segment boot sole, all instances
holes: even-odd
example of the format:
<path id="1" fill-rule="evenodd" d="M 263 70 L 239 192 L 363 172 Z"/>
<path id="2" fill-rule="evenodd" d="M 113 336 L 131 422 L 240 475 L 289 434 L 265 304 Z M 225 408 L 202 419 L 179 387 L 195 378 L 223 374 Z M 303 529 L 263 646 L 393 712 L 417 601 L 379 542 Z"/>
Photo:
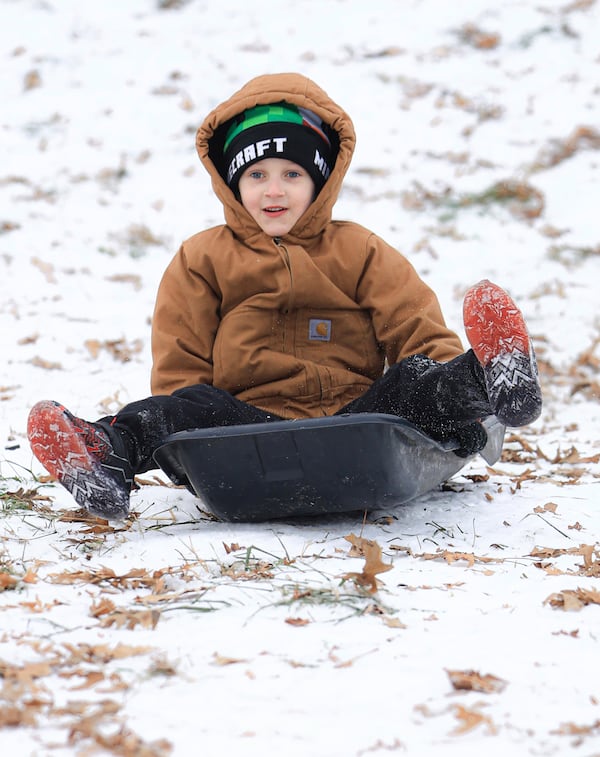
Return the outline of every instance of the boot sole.
<path id="1" fill-rule="evenodd" d="M 509 427 L 522 426 L 532 422 L 540 415 L 542 402 L 535 356 L 523 315 L 510 296 L 501 288 L 487 280 L 483 280 L 468 291 L 463 304 L 463 319 L 467 338 L 482 368 L 490 402 L 496 416 Z"/>
<path id="2" fill-rule="evenodd" d="M 93 514 L 108 519 L 122 519 L 129 513 L 129 497 L 103 467 L 89 452 L 82 436 L 76 429 L 64 407 L 52 401 L 41 401 L 34 406 L 29 415 L 27 427 L 27 434 L 33 453 L 50 474 L 60 482 L 72 495 L 78 504 Z"/>

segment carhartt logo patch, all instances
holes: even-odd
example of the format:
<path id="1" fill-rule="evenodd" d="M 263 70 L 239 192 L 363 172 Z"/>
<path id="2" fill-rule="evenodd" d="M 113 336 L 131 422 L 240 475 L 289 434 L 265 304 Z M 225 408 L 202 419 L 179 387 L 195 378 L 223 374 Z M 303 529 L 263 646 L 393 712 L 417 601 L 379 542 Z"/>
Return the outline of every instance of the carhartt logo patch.
<path id="1" fill-rule="evenodd" d="M 330 341 L 331 337 L 331 320 L 325 319 L 310 319 L 309 324 L 309 340 L 318 341 Z"/>

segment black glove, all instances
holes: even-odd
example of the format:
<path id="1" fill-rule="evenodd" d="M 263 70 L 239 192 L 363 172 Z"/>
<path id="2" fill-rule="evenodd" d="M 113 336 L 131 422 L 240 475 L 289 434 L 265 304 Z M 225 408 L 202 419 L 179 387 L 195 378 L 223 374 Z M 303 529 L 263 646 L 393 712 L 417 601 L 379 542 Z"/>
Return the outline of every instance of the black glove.
<path id="1" fill-rule="evenodd" d="M 459 457 L 466 458 L 482 450 L 487 442 L 487 433 L 480 421 L 467 421 L 463 422 L 435 419 L 431 421 L 422 421 L 416 424 L 421 431 L 436 441 L 441 442 L 456 441 L 459 446 L 453 452 Z"/>
<path id="2" fill-rule="evenodd" d="M 486 430 L 478 420 L 457 425 L 455 432 L 454 437 L 459 443 L 459 447 L 454 451 L 456 455 L 462 458 L 468 457 L 482 450 L 487 445 L 488 436 Z"/>

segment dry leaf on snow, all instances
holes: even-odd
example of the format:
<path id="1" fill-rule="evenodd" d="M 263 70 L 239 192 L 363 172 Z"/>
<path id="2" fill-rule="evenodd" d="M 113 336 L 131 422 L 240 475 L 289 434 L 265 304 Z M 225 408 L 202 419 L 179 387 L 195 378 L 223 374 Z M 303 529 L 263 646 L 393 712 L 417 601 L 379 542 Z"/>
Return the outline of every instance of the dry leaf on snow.
<path id="1" fill-rule="evenodd" d="M 304 618 L 296 617 L 294 618 L 290 617 L 285 619 L 285 623 L 289 625 L 299 627 L 304 626 L 310 624 L 309 620 Z"/>
<path id="2" fill-rule="evenodd" d="M 427 560 L 445 559 L 448 564 L 452 564 L 457 561 L 467 561 L 469 569 L 476 563 L 500 563 L 504 562 L 504 558 L 495 558 L 482 556 L 478 556 L 472 553 L 460 552 L 455 552 L 448 550 L 440 550 L 439 552 L 433 553 L 414 554 L 415 557 Z"/>
<path id="3" fill-rule="evenodd" d="M 58 362 L 50 361 L 42 358 L 38 356 L 34 356 L 31 360 L 27 361 L 33 366 L 47 370 L 62 370 L 62 365 Z"/>
<path id="4" fill-rule="evenodd" d="M 480 725 L 486 726 L 489 734 L 496 734 L 496 729 L 490 717 L 487 716 L 475 709 L 468 709 L 460 705 L 455 705 L 453 708 L 455 716 L 459 721 L 459 725 L 451 732 L 451 735 L 462 735 L 469 732 Z"/>
<path id="5" fill-rule="evenodd" d="M 377 590 L 377 582 L 376 575 L 391 570 L 394 566 L 389 563 L 384 563 L 381 558 L 382 552 L 381 548 L 377 542 L 369 540 L 351 533 L 350 535 L 344 537 L 346 541 L 351 543 L 352 547 L 349 553 L 350 556 L 359 556 L 365 558 L 365 564 L 361 573 L 349 572 L 343 575 L 343 580 L 353 580 L 355 584 L 366 588 L 369 593 L 375 593 Z"/>
<path id="6" fill-rule="evenodd" d="M 23 89 L 26 91 L 41 87 L 42 85 L 42 81 L 41 76 L 38 70 L 33 69 L 27 72 L 24 77 L 23 82 Z"/>
<path id="7" fill-rule="evenodd" d="M 70 691 L 78 691 L 90 688 L 96 685 L 96 684 L 105 680 L 105 674 L 98 670 L 96 671 L 87 671 L 89 672 L 76 671 L 66 674 L 58 674 L 63 677 L 77 676 L 83 678 L 82 683 L 71 687 Z"/>
<path id="8" fill-rule="evenodd" d="M 555 608 L 560 608 L 566 611 L 578 611 L 590 604 L 600 604 L 600 591 L 592 589 L 586 589 L 578 588 L 575 590 L 564 590 L 550 595 L 544 602 Z"/>
<path id="9" fill-rule="evenodd" d="M 17 577 L 3 571 L 0 571 L 0 591 L 3 591 L 7 589 L 12 589 L 15 587 L 19 580 Z"/>
<path id="10" fill-rule="evenodd" d="M 476 671 L 472 670 L 450 670 L 446 670 L 454 689 L 461 690 L 475 691 L 485 693 L 497 693 L 503 691 L 507 684 L 505 680 L 490 674 L 483 675 Z"/>
<path id="11" fill-rule="evenodd" d="M 495 48 L 500 44 L 501 38 L 499 33 L 495 32 L 484 31 L 471 22 L 463 25 L 460 31 L 460 38 L 466 43 L 475 48 L 483 50 L 487 50 Z"/>
<path id="12" fill-rule="evenodd" d="M 390 628 L 405 629 L 408 627 L 403 623 L 400 619 L 391 617 L 385 614 L 382 618 L 384 624 Z"/>
<path id="13" fill-rule="evenodd" d="M 100 617 L 104 615 L 108 614 L 112 612 L 117 608 L 114 602 L 107 598 L 101 598 L 97 603 L 93 603 L 90 609 L 90 614 L 94 617 Z"/>
<path id="14" fill-rule="evenodd" d="M 108 340 L 87 339 L 84 344 L 93 359 L 97 358 L 101 350 L 105 350 L 116 360 L 122 363 L 130 362 L 133 356 L 140 353 L 143 348 L 143 343 L 141 339 L 135 339 L 129 345 L 124 338 Z"/>
<path id="15" fill-rule="evenodd" d="M 116 611 L 104 617 L 100 624 L 105 627 L 115 626 L 119 628 L 125 627 L 129 630 L 133 630 L 138 625 L 147 629 L 154 629 L 158 623 L 161 613 L 157 610 L 153 609 L 151 610 L 124 610 Z"/>
<path id="16" fill-rule="evenodd" d="M 136 610 L 138 609 L 130 610 L 117 608 L 113 602 L 106 598 L 101 598 L 97 603 L 91 604 L 90 613 L 93 617 L 100 618 L 100 623 L 102 627 L 109 627 L 114 625 L 118 628 L 125 628 L 132 630 L 139 625 L 144 628 L 155 629 L 161 614 L 159 610 L 152 609 Z"/>
<path id="17" fill-rule="evenodd" d="M 21 726 L 31 726 L 36 724 L 35 715 L 36 707 L 30 707 L 26 702 L 19 705 L 3 705 L 0 709 L 0 728 L 7 727 L 15 728 Z"/>
<path id="18" fill-rule="evenodd" d="M 596 463 L 600 461 L 600 454 L 589 456 L 584 456 L 573 446 L 564 452 L 557 451 L 555 457 L 549 461 L 554 464 L 565 463 L 573 464 Z"/>
<path id="19" fill-rule="evenodd" d="M 551 548 L 537 547 L 533 549 L 529 556 L 533 557 L 542 558 L 534 563 L 535 567 L 540 568 L 553 575 L 577 575 L 591 577 L 600 577 L 600 559 L 595 559 L 597 551 L 596 545 L 581 544 L 577 547 L 567 548 Z M 563 555 L 579 555 L 583 557 L 583 564 L 579 565 L 577 570 L 561 570 L 546 560 L 550 558 L 558 557 Z"/>
<path id="20" fill-rule="evenodd" d="M 231 554 L 230 553 L 239 551 L 245 549 L 245 547 L 241 546 L 237 543 L 233 543 L 227 544 L 223 541 L 223 546 L 225 550 L 226 554 Z"/>
<path id="21" fill-rule="evenodd" d="M 243 658 L 237 658 L 221 655 L 216 652 L 213 655 L 213 665 L 225 666 L 235 664 L 249 662 Z"/>
<path id="22" fill-rule="evenodd" d="M 590 725 L 578 725 L 572 722 L 564 723 L 563 722 L 557 730 L 550 732 L 556 734 L 561 735 L 578 736 L 589 735 L 600 732 L 600 718 Z"/>

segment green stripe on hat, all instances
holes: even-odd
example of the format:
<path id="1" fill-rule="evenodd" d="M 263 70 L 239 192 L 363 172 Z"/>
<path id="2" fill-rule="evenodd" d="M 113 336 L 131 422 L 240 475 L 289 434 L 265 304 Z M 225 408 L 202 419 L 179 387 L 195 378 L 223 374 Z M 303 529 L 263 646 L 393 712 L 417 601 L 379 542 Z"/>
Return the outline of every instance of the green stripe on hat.
<path id="1" fill-rule="evenodd" d="M 245 130 L 262 124 L 283 122 L 303 125 L 303 118 L 296 107 L 283 102 L 282 104 L 260 105 L 245 111 L 242 115 L 242 120 L 232 125 L 227 134 L 223 150 L 225 152 L 235 137 Z"/>

